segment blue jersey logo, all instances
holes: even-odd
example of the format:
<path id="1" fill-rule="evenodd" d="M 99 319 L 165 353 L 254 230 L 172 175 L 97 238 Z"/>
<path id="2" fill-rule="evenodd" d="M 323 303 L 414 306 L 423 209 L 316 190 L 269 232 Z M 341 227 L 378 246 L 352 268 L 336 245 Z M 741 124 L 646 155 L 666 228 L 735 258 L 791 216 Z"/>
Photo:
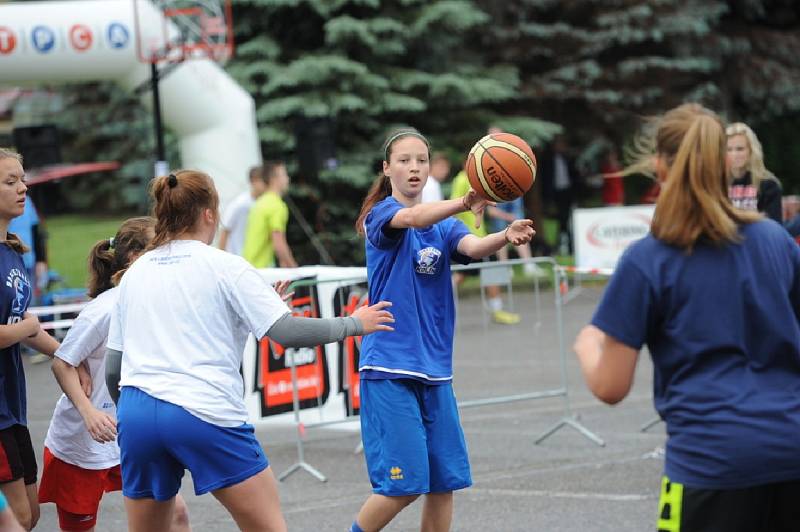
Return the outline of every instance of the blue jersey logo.
<path id="1" fill-rule="evenodd" d="M 6 286 L 14 289 L 14 298 L 11 307 L 11 314 L 19 316 L 23 314 L 27 309 L 31 294 L 31 287 L 30 283 L 23 273 L 15 268 L 10 271 L 6 282 Z"/>
<path id="2" fill-rule="evenodd" d="M 434 274 L 438 271 L 438 266 L 442 253 L 437 249 L 433 247 L 427 247 L 417 252 L 417 264 L 415 268 L 417 273 L 430 274 Z"/>

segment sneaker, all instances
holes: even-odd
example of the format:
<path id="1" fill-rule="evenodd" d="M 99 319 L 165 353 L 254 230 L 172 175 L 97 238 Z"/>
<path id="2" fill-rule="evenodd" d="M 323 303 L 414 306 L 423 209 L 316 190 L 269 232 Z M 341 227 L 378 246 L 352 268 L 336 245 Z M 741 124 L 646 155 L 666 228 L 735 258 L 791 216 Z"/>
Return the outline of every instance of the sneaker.
<path id="1" fill-rule="evenodd" d="M 523 265 L 523 272 L 526 277 L 531 277 L 542 278 L 547 276 L 546 272 L 536 264 L 532 263 L 527 263 Z"/>
<path id="2" fill-rule="evenodd" d="M 514 313 L 502 310 L 494 311 L 492 316 L 494 322 L 500 324 L 511 325 L 516 324 L 520 322 L 520 318 L 519 314 Z"/>

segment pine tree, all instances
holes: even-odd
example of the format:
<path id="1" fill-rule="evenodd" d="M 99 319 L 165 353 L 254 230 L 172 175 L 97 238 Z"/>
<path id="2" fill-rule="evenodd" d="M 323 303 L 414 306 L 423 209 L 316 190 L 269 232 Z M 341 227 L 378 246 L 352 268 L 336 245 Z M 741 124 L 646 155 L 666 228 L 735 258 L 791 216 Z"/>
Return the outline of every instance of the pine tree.
<path id="1" fill-rule="evenodd" d="M 527 113 L 499 117 L 504 106 L 517 99 L 518 70 L 510 64 L 487 64 L 481 51 L 472 46 L 488 18 L 471 0 L 318 0 L 234 0 L 238 47 L 236 59 L 227 69 L 256 98 L 260 134 L 266 157 L 295 158 L 294 125 L 299 118 L 331 118 L 336 125 L 337 169 L 322 172 L 318 181 L 307 179 L 292 192 L 298 203 L 308 207 L 305 211 L 338 264 L 361 263 L 363 251 L 351 228 L 366 188 L 374 177 L 373 167 L 385 132 L 393 125 L 413 125 L 430 137 L 435 149 L 444 149 L 458 162 L 491 122 L 524 136 L 534 144 L 550 137 L 559 127 L 530 117 Z M 299 232 L 290 230 L 290 240 L 304 240 Z M 316 261 L 316 253 L 304 250 L 306 260 Z"/>

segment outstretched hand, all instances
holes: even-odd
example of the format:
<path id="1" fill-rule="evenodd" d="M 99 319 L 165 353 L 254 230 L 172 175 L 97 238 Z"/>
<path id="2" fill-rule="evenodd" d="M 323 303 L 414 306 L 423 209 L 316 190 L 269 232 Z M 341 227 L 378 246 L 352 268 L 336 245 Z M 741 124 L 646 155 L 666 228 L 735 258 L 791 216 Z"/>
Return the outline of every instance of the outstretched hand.
<path id="1" fill-rule="evenodd" d="M 282 280 L 276 282 L 272 285 L 276 292 L 279 296 L 285 302 L 291 301 L 294 291 L 287 293 L 286 292 L 292 281 L 288 280 Z"/>
<path id="2" fill-rule="evenodd" d="M 517 246 L 525 244 L 531 241 L 531 240 L 536 233 L 533 227 L 533 221 L 529 219 L 519 219 L 511 223 L 507 228 L 505 232 L 505 237 L 512 245 Z"/>
<path id="3" fill-rule="evenodd" d="M 394 328 L 386 324 L 395 322 L 392 314 L 388 310 L 384 310 L 393 304 L 387 301 L 382 301 L 373 305 L 360 307 L 351 315 L 361 321 L 365 335 L 378 331 L 394 331 Z"/>
<path id="4" fill-rule="evenodd" d="M 476 219 L 475 224 L 476 229 L 480 227 L 485 209 L 489 206 L 496 206 L 496 202 L 488 200 L 479 195 L 474 189 L 470 189 L 462 199 L 464 206 L 470 210 L 474 214 Z"/>

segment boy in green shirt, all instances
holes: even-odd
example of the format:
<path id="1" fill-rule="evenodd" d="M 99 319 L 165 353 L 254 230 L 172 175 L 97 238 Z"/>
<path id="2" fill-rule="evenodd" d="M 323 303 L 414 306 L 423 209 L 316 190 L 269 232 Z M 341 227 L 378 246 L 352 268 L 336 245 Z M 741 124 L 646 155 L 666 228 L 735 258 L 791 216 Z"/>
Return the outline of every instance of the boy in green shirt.
<path id="1" fill-rule="evenodd" d="M 289 214 L 287 204 L 281 199 L 289 187 L 289 177 L 284 163 L 279 161 L 264 163 L 264 175 L 267 180 L 267 190 L 253 205 L 249 214 L 242 256 L 257 268 L 276 267 L 276 258 L 278 267 L 297 267 L 298 265 L 286 240 L 286 229 Z"/>

